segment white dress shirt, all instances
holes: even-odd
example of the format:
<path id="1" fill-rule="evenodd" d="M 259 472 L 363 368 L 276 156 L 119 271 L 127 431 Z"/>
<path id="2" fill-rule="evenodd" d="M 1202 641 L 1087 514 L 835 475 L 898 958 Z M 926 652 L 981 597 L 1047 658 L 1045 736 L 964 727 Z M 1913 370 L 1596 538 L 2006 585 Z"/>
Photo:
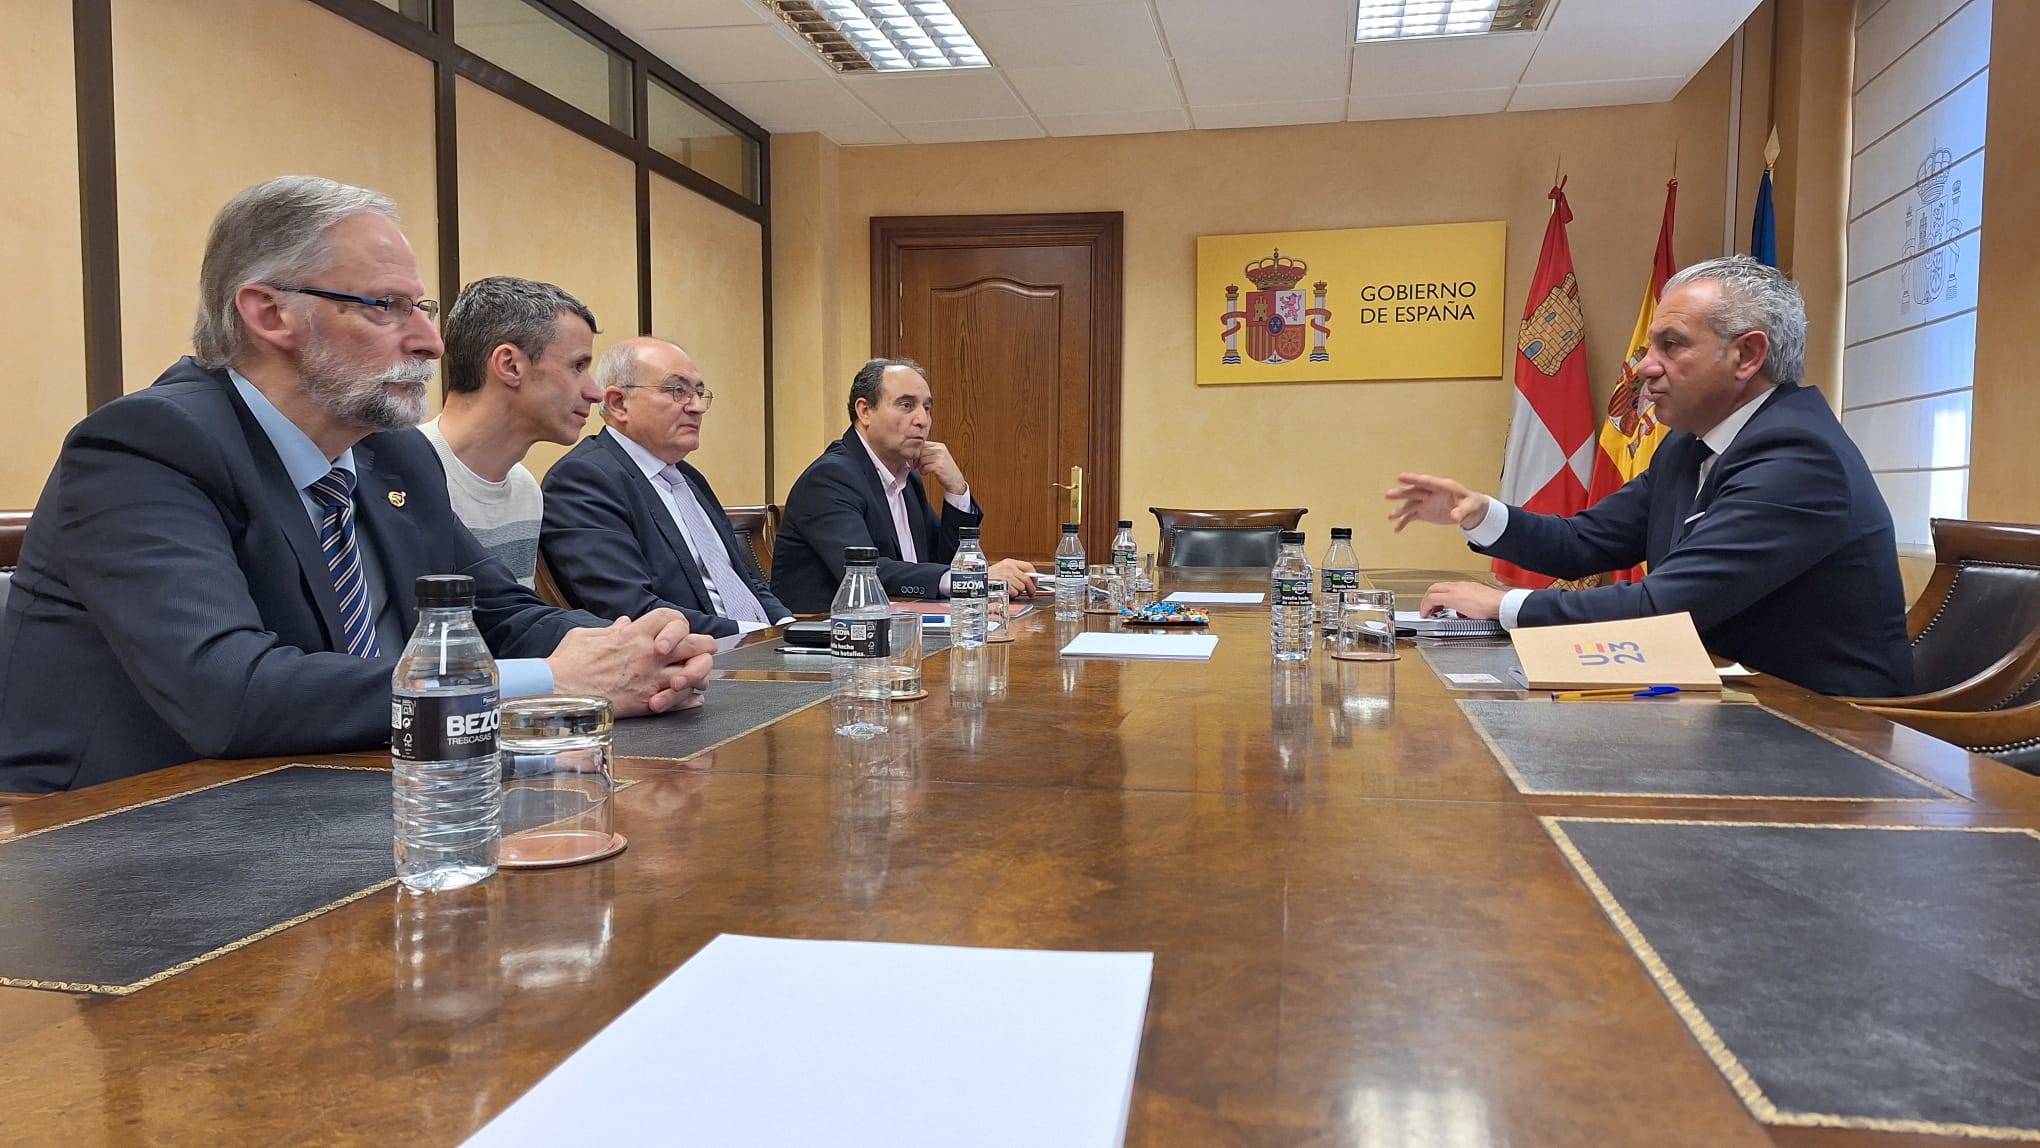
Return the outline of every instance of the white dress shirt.
<path id="1" fill-rule="evenodd" d="M 904 496 L 909 471 L 904 466 L 896 473 L 880 460 L 860 431 L 857 438 L 864 446 L 882 485 L 893 521 L 902 562 L 921 562 Z M 967 513 L 972 505 L 967 485 L 961 492 L 950 492 L 945 489 L 945 503 Z M 939 582 L 939 592 L 946 597 L 949 591 L 949 576 L 945 573 Z"/>
<path id="2" fill-rule="evenodd" d="M 712 533 L 706 539 L 696 538 L 687 525 L 688 515 L 675 501 L 680 498 L 691 499 L 701 521 L 708 521 L 708 514 L 692 487 L 675 468 L 654 456 L 640 444 L 610 427 L 605 427 L 602 433 L 613 436 L 648 480 L 689 552 L 708 592 L 713 614 L 731 617 L 724 596 L 725 587 L 718 587 L 709 572 L 712 567 L 703 559 L 703 547 L 714 546 L 725 556 L 726 563 L 734 572 L 741 571 L 738 556 L 730 555 L 720 536 Z M 775 625 L 794 620 L 790 616 L 766 620 Z M 759 613 L 765 612 L 760 601 Z"/>

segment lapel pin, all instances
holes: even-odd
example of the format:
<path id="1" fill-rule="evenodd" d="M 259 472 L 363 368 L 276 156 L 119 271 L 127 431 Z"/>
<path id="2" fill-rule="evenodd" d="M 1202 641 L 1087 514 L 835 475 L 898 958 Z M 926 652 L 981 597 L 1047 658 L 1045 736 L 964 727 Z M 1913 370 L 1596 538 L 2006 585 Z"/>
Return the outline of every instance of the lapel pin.
<path id="1" fill-rule="evenodd" d="M 401 490 L 393 490 L 388 493 L 388 500 L 392 506 L 400 509 L 404 507 L 407 497 L 406 492 Z"/>

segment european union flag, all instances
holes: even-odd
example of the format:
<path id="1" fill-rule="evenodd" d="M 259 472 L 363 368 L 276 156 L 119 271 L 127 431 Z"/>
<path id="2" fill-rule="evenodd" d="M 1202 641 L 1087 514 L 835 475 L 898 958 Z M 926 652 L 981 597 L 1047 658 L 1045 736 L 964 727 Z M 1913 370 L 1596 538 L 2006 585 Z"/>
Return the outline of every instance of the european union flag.
<path id="1" fill-rule="evenodd" d="M 1778 265 L 1777 254 L 1776 226 L 1771 169 L 1767 167 L 1762 177 L 1756 200 L 1750 245 L 1751 256 L 1766 265 L 1774 268 Z"/>

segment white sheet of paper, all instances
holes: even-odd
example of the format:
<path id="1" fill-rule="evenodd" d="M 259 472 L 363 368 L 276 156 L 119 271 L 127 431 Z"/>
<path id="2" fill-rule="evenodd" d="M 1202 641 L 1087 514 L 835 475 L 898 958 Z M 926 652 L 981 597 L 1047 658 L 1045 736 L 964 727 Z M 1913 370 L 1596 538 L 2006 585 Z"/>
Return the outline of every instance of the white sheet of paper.
<path id="1" fill-rule="evenodd" d="M 1264 602 L 1266 594 L 1259 592 L 1248 593 L 1230 592 L 1207 592 L 1177 591 L 1166 597 L 1165 602 L 1196 605 L 1254 605 Z"/>
<path id="2" fill-rule="evenodd" d="M 1717 673 L 1724 677 L 1735 676 L 1753 676 L 1758 672 L 1746 668 L 1739 663 L 1730 663 L 1729 665 L 1717 668 Z"/>
<path id="3" fill-rule="evenodd" d="M 1005 950 L 720 935 L 466 1142 L 469 1148 L 666 1145 L 839 1146 L 1115 1147 L 1123 1143 L 1152 971 L 1152 954 Z"/>
<path id="4" fill-rule="evenodd" d="M 1144 660 L 1209 660 L 1218 641 L 1218 636 L 1207 634 L 1119 633 L 1091 631 L 1079 634 L 1060 651 L 1064 656 L 1118 658 Z"/>
<path id="5" fill-rule="evenodd" d="M 1503 685 L 1502 679 L 1488 673 L 1448 673 L 1444 675 L 1448 681 L 1460 685 L 1480 685 L 1484 684 Z"/>

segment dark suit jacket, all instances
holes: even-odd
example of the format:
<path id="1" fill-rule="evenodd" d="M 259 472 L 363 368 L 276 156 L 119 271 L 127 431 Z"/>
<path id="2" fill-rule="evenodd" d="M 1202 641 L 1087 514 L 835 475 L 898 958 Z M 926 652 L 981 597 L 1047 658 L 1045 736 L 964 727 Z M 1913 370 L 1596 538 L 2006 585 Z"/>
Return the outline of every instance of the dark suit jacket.
<path id="1" fill-rule="evenodd" d="M 34 513 L 0 627 L 0 790 L 39 791 L 80 787 L 200 758 L 371 750 L 387 744 L 395 650 L 371 661 L 347 655 L 332 582 L 312 523 L 275 450 L 223 371 L 209 372 L 185 358 L 149 388 L 100 407 L 70 433 Z M 476 579 L 475 623 L 498 657 L 545 657 L 570 628 L 599 620 L 547 606 L 483 550 L 450 509 L 441 463 L 422 433 L 405 430 L 371 435 L 355 446 L 357 517 L 407 632 L 414 626 L 413 580 L 426 573 L 465 573 Z"/>
<path id="2" fill-rule="evenodd" d="M 1674 433 L 1659 446 L 1647 471 L 1591 508 L 1571 517 L 1537 515 L 1511 506 L 1506 531 L 1486 552 L 1553 577 L 1575 578 L 1650 562 L 1643 581 L 1579 591 L 1535 591 L 1521 604 L 1518 625 L 1539 626 L 1690 612 L 1709 651 L 1822 693 L 1887 697 L 1911 692 L 1911 660 L 1891 516 L 1862 456 L 1817 389 L 1779 385 L 1713 466 L 1703 490 L 1693 491 L 1703 446 L 1691 433 Z"/>
<path id="3" fill-rule="evenodd" d="M 639 616 L 652 609 L 669 606 L 683 611 L 695 632 L 721 636 L 738 632 L 736 621 L 716 615 L 699 567 L 673 520 L 662 495 L 608 429 L 584 439 L 549 469 L 543 483 L 544 501 L 540 546 L 554 580 L 570 604 L 604 617 Z M 677 465 L 710 516 L 721 544 L 772 620 L 789 615 L 756 569 L 750 547 L 739 543 L 713 490 L 698 471 L 683 462 Z"/>
<path id="4" fill-rule="evenodd" d="M 772 589 L 789 608 L 800 613 L 826 613 L 844 575 L 844 550 L 852 546 L 875 546 L 879 552 L 878 575 L 889 595 L 914 598 L 938 598 L 940 581 L 960 544 L 959 528 L 978 524 L 984 515 L 974 501 L 970 512 L 960 511 L 945 502 L 938 519 L 917 473 L 908 475 L 905 500 L 920 562 L 903 562 L 891 513 L 867 449 L 853 426 L 798 477 L 789 494 L 774 545 Z"/>

